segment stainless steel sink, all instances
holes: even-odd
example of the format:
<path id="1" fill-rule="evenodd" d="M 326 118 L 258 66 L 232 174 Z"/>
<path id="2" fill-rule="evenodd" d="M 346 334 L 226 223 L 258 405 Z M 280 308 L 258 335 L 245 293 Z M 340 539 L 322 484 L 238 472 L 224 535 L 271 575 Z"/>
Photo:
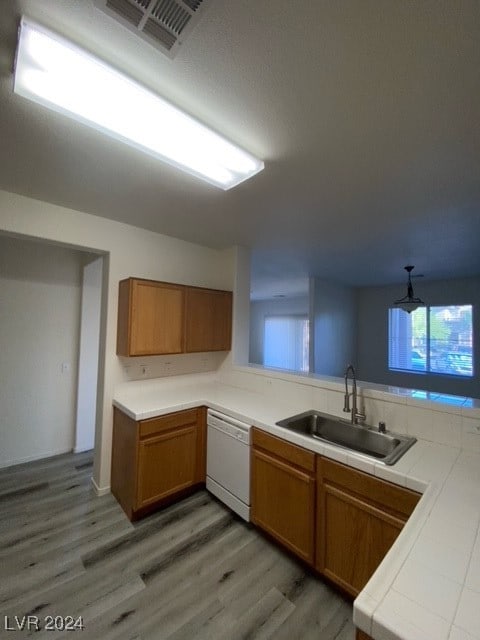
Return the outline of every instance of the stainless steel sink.
<path id="1" fill-rule="evenodd" d="M 305 412 L 277 422 L 277 425 L 322 441 L 367 455 L 380 461 L 387 465 L 392 465 L 416 442 L 415 438 L 392 434 L 379 432 L 370 427 L 355 425 L 330 415 L 313 410 Z"/>

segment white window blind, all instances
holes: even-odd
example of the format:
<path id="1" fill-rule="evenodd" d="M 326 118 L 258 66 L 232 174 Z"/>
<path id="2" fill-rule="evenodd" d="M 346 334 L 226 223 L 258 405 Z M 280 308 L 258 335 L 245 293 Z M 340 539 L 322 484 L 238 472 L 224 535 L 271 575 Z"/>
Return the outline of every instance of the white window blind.
<path id="1" fill-rule="evenodd" d="M 472 377 L 474 372 L 473 365 L 473 344 L 472 305 L 451 305 L 450 306 L 422 307 L 409 314 L 397 308 L 390 309 L 388 318 L 389 326 L 388 365 L 390 369 L 421 373 L 433 373 Z"/>
<path id="2" fill-rule="evenodd" d="M 266 316 L 264 327 L 264 365 L 266 366 L 304 372 L 308 372 L 309 368 L 309 325 L 307 316 L 286 315 L 282 316 Z"/>

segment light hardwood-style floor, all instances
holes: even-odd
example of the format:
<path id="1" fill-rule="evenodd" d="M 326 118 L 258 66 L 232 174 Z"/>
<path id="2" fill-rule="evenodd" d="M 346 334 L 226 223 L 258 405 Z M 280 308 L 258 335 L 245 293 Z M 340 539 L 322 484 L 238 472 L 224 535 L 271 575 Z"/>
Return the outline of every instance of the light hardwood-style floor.
<path id="1" fill-rule="evenodd" d="M 112 496 L 96 497 L 91 487 L 92 454 L 65 455 L 0 470 L 0 638 L 82 638 L 86 640 L 164 640 L 264 640 L 353 640 L 352 605 L 204 491 L 132 525 Z M 50 631 L 44 628 L 49 616 L 59 616 L 58 625 L 69 615 L 76 621 L 81 615 L 84 627 L 82 631 Z"/>

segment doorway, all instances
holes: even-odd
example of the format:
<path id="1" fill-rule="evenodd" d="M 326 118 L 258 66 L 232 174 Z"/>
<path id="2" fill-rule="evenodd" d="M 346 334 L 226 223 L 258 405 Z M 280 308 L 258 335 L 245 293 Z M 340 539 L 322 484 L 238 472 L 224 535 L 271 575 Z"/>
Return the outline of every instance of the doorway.
<path id="1" fill-rule="evenodd" d="M 2 354 L 0 363 L 0 467 L 6 467 L 71 451 L 85 450 L 94 446 L 95 420 L 97 397 L 103 275 L 105 256 L 61 245 L 28 238 L 0 234 L 0 347 Z"/>

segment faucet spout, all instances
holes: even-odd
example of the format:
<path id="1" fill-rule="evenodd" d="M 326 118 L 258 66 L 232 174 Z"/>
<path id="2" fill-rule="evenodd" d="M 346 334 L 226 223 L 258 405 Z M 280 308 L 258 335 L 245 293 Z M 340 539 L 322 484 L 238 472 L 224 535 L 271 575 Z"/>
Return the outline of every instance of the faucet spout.
<path id="1" fill-rule="evenodd" d="M 346 369 L 344 375 L 345 383 L 344 406 L 343 411 L 347 413 L 351 413 L 350 402 L 350 394 L 348 390 L 348 373 L 352 372 L 354 388 L 356 391 L 355 372 L 353 365 L 349 364 Z"/>
<path id="2" fill-rule="evenodd" d="M 344 406 L 343 411 L 351 414 L 351 424 L 357 424 L 361 421 L 363 422 L 366 418 L 366 416 L 357 410 L 357 392 L 356 375 L 355 370 L 352 364 L 349 364 L 346 369 L 344 374 L 345 386 Z M 352 382 L 352 392 L 349 394 L 348 383 L 349 374 L 351 374 Z M 350 409 L 350 394 L 352 397 L 352 405 Z"/>

